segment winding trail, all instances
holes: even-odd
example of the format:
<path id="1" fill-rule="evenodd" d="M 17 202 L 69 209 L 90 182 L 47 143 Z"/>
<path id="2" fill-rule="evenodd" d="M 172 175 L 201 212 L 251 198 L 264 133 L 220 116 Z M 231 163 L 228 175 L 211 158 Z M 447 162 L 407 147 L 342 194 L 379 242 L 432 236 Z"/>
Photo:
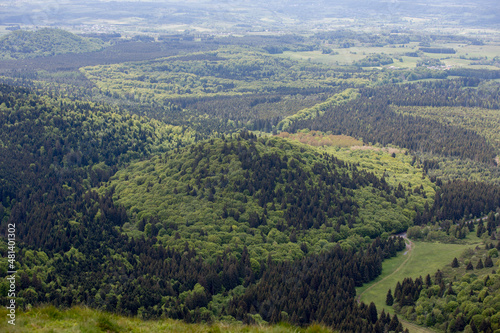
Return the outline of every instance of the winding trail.
<path id="1" fill-rule="evenodd" d="M 376 286 L 380 283 L 391 277 L 391 276 L 395 274 L 404 267 L 411 257 L 414 246 L 413 242 L 407 238 L 406 233 L 401 236 L 405 239 L 406 245 L 406 250 L 405 255 L 408 254 L 408 255 L 404 262 L 395 270 L 390 274 L 385 277 L 381 280 L 376 283 L 375 283 L 361 293 L 357 298 L 358 304 L 361 300 L 361 298 L 364 293 Z"/>
<path id="2" fill-rule="evenodd" d="M 390 274 L 385 277 L 381 280 L 375 283 L 360 294 L 357 298 L 358 303 L 361 302 L 361 298 L 364 293 L 376 286 L 380 283 L 391 277 L 405 267 L 405 266 L 411 257 L 413 252 L 414 246 L 413 242 L 407 238 L 406 233 L 397 236 L 403 237 L 406 243 L 406 251 L 403 255 L 408 255 L 404 262 L 395 270 Z M 398 318 L 401 323 L 402 323 L 403 327 L 408 329 L 412 333 L 433 333 L 436 332 L 426 327 L 419 326 L 413 323 L 409 322 L 402 318 Z"/>

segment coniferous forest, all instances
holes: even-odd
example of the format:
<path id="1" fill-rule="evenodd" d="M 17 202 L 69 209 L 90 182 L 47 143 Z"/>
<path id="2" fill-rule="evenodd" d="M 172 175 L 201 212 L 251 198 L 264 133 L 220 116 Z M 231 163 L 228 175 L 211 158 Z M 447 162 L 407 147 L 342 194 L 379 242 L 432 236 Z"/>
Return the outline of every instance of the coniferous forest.
<path id="1" fill-rule="evenodd" d="M 500 40 L 491 35 L 443 34 L 393 29 L 376 34 L 353 29 L 319 30 L 301 33 L 214 35 L 186 30 L 184 34 L 132 33 L 79 33 L 53 28 L 20 29 L 10 24 L 0 38 L 0 301 L 4 309 L 15 302 L 18 329 L 31 331 L 27 318 L 42 318 L 44 325 L 60 325 L 64 311 L 97 311 L 94 327 L 78 325 L 80 331 L 112 332 L 135 331 L 125 321 L 138 317 L 145 326 L 170 320 L 185 325 L 183 330 L 250 329 L 320 330 L 342 332 L 407 332 L 419 325 L 445 332 L 495 332 L 500 331 L 498 262 L 500 213 L 500 68 Z M 389 262 L 403 269 L 410 257 L 418 260 L 420 249 L 437 244 L 464 249 L 455 259 L 427 276 L 406 276 L 383 293 L 384 304 L 358 292 L 391 277 Z M 12 328 L 8 322 L 0 323 L 1 330 Z"/>

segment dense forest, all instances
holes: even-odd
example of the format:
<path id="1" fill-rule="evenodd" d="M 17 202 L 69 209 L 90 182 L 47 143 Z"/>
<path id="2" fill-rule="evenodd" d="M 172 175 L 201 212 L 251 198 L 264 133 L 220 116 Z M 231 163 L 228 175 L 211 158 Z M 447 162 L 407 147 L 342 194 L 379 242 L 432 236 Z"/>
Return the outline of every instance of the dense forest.
<path id="1" fill-rule="evenodd" d="M 76 53 L 98 51 L 104 47 L 104 43 L 99 39 L 95 39 L 83 38 L 62 30 L 56 29 L 43 29 L 33 32 L 21 30 L 17 30 L 6 36 L 0 38 L 0 59 L 18 59 L 40 57 L 66 53 Z"/>
<path id="2" fill-rule="evenodd" d="M 207 252 L 203 249 L 200 254 L 184 240 L 185 245 L 180 250 L 162 246 L 155 230 L 154 217 L 148 219 L 142 236 L 131 237 L 118 231 L 133 217 L 113 202 L 113 187 L 102 196 L 88 189 L 107 180 L 116 168 L 132 159 L 179 147 L 193 139 L 189 132 L 181 128 L 158 126 L 157 122 L 120 113 L 119 109 L 104 105 L 34 95 L 24 89 L 2 86 L 2 153 L 2 171 L 11 177 L 2 179 L 2 213 L 4 222 L 17 224 L 19 242 L 23 244 L 23 264 L 20 268 L 20 305 L 48 303 L 60 305 L 84 304 L 145 318 L 164 315 L 189 321 L 212 320 L 223 314 L 218 303 L 229 304 L 230 296 L 225 294 L 240 285 L 255 283 L 274 262 L 271 258 L 250 257 L 246 246 L 214 253 L 210 263 L 203 260 Z M 206 194 L 209 202 L 214 200 L 212 190 L 221 186 L 234 187 L 233 191 L 248 193 L 261 208 L 269 203 L 270 197 L 264 190 L 276 181 L 276 176 L 263 170 L 276 169 L 296 191 L 305 191 L 303 197 L 282 194 L 281 204 L 290 207 L 278 228 L 298 230 L 320 227 L 327 219 L 326 214 L 314 211 L 315 201 L 300 206 L 296 200 L 309 200 L 309 182 L 314 173 L 301 169 L 299 151 L 289 157 L 271 153 L 260 156 L 255 147 L 258 138 L 248 132 L 219 145 L 228 156 L 214 154 L 213 158 L 230 159 L 234 155 L 241 165 L 241 172 L 252 172 L 253 177 L 235 177 L 232 184 L 216 177 L 199 177 L 200 187 L 193 187 L 186 195 Z M 389 195 L 392 191 L 384 181 L 335 159 L 320 160 L 318 154 L 316 164 L 308 164 L 308 168 L 317 169 L 315 177 L 325 186 L 342 183 L 338 190 L 343 193 L 368 185 Z M 322 205 L 333 208 L 330 216 L 355 217 L 348 196 L 341 201 L 335 196 L 312 198 Z M 187 149 L 194 154 L 194 163 L 201 163 L 210 147 L 200 143 Z M 266 214 L 249 213 L 248 226 L 266 225 Z M 295 216 L 295 211 L 310 214 L 310 225 Z M 228 208 L 232 223 L 239 223 L 235 215 L 245 213 Z M 201 164 L 199 171 L 201 176 L 212 172 Z M 174 165 L 182 173 L 183 160 L 176 160 Z M 300 251 L 307 254 L 307 243 L 303 241 Z M 328 325 L 341 325 L 336 321 L 327 320 Z M 261 145 L 271 146 L 271 142 L 263 141 Z M 274 237 L 272 229 L 265 238 Z M 213 296 L 221 294 L 218 298 L 210 304 Z M 275 238 L 279 238 L 278 230 L 274 228 Z M 308 323 L 302 320 L 293 322 L 297 324 Z M 287 171 L 289 162 L 294 167 Z M 348 217 L 344 223 L 352 223 Z"/>
<path id="3" fill-rule="evenodd" d="M 87 38 L 51 28 L 34 31 L 16 31 L 0 39 L 0 134 L 0 233 L 6 236 L 9 224 L 16 224 L 18 306 L 24 311 L 46 305 L 64 308 L 86 306 L 102 311 L 145 319 L 171 318 L 189 323 L 240 323 L 255 325 L 286 323 L 303 328 L 315 323 L 340 332 L 404 332 L 400 318 L 450 331 L 493 331 L 498 328 L 497 307 L 496 240 L 500 204 L 498 115 L 500 95 L 497 70 L 460 68 L 444 71 L 427 67 L 464 54 L 456 45 L 480 46 L 476 38 L 400 33 L 371 34 L 344 30 L 297 35 L 209 38 L 199 35 L 121 37 L 120 33 Z M 405 233 L 415 241 L 465 242 L 468 235 L 474 235 L 482 248 L 454 262 L 455 273 L 443 272 L 426 278 L 408 278 L 393 288 L 394 315 L 356 299 L 356 289 L 382 275 L 382 263 L 411 249 L 407 239 L 395 235 Z M 8 249 L 6 242 L 0 242 L 0 272 L 5 278 Z M 0 281 L 0 303 L 8 304 L 8 280 Z M 414 68 L 391 68 L 411 58 Z M 353 59 L 339 64 L 348 51 Z"/>
<path id="4" fill-rule="evenodd" d="M 143 234 L 157 237 L 164 245 L 182 249 L 186 241 L 198 248 L 207 256 L 222 252 L 228 246 L 236 248 L 247 246 L 252 257 L 258 260 L 266 258 L 270 252 L 276 258 L 294 259 L 302 256 L 308 252 L 315 253 L 331 248 L 339 241 L 347 240 L 341 244 L 345 248 L 358 248 L 364 237 L 375 237 L 387 233 L 401 232 L 411 225 L 411 211 L 415 205 L 423 206 L 425 191 L 418 193 L 402 186 L 395 188 L 388 185 L 385 179 L 326 154 L 319 154 L 312 149 L 294 145 L 282 139 L 257 139 L 254 135 L 244 132 L 236 138 L 212 140 L 188 147 L 175 154 L 170 154 L 133 164 L 113 176 L 109 185 L 101 188 L 101 192 L 105 193 L 109 187 L 113 188 L 116 202 L 129 210 L 130 214 L 136 216 L 136 225 L 128 224 L 123 228 L 131 234 Z M 376 212 L 384 207 L 389 208 L 385 215 Z"/>
<path id="5" fill-rule="evenodd" d="M 345 134 L 362 138 L 368 142 L 377 142 L 383 145 L 392 144 L 418 151 L 431 152 L 438 155 L 449 156 L 455 156 L 492 164 L 498 152 L 485 138 L 472 131 L 416 116 L 409 116 L 393 112 L 399 106 L 473 106 L 498 109 L 497 101 L 499 90 L 474 90 L 462 89 L 471 86 L 477 86 L 479 79 L 459 79 L 440 82 L 414 84 L 361 89 L 361 97 L 348 103 L 339 105 L 326 112 L 321 116 L 314 119 L 298 122 L 291 126 L 290 131 L 306 128 L 337 134 Z"/>

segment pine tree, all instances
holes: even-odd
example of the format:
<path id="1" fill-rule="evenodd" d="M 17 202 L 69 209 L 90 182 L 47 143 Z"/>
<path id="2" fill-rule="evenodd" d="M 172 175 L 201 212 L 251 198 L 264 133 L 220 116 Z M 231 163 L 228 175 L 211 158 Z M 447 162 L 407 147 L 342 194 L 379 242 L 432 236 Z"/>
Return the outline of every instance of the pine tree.
<path id="1" fill-rule="evenodd" d="M 479 259 L 479 261 L 476 267 L 476 269 L 480 269 L 484 268 L 484 266 L 482 260 L 483 259 Z"/>
<path id="2" fill-rule="evenodd" d="M 430 287 L 432 284 L 431 278 L 429 273 L 426 277 L 426 278 L 425 282 L 427 287 Z"/>
<path id="3" fill-rule="evenodd" d="M 485 231 L 485 228 L 482 220 L 482 218 L 479 222 L 476 234 L 478 236 L 476 237 L 481 237 L 482 235 Z"/>
<path id="4" fill-rule="evenodd" d="M 368 319 L 372 322 L 370 323 L 374 324 L 377 322 L 378 316 L 375 304 L 372 302 L 371 302 L 368 308 Z"/>
<path id="5" fill-rule="evenodd" d="M 484 266 L 488 268 L 491 267 L 493 267 L 493 262 L 491 258 L 491 257 L 488 256 L 485 260 Z"/>
<path id="6" fill-rule="evenodd" d="M 386 305 L 391 306 L 393 305 L 394 301 L 394 299 L 392 295 L 391 289 L 389 289 L 386 297 Z"/>
<path id="7" fill-rule="evenodd" d="M 447 292 L 448 295 L 456 295 L 456 294 L 452 288 L 452 282 L 450 282 Z"/>
<path id="8" fill-rule="evenodd" d="M 402 298 L 402 287 L 400 282 L 398 281 L 396 286 L 394 294 L 394 298 L 396 301 L 396 302 L 400 303 Z"/>
<path id="9" fill-rule="evenodd" d="M 479 332 L 476 325 L 475 324 L 473 320 L 471 320 L 470 327 L 472 332 L 475 333 L 479 333 Z"/>
<path id="10" fill-rule="evenodd" d="M 491 332 L 491 333 L 493 332 L 491 326 L 491 324 L 488 319 L 483 319 L 483 320 L 479 328 L 479 331 L 482 332 L 487 332 L 485 333 Z"/>
<path id="11" fill-rule="evenodd" d="M 392 318 L 389 324 L 389 331 L 395 331 L 397 330 L 400 323 L 396 314 L 392 317 Z"/>
<path id="12" fill-rule="evenodd" d="M 455 257 L 452 262 L 451 266 L 452 268 L 456 268 L 459 267 L 459 263 L 456 257 Z"/>
<path id="13" fill-rule="evenodd" d="M 474 269 L 472 264 L 470 261 L 466 268 L 466 270 L 473 270 Z"/>
<path id="14" fill-rule="evenodd" d="M 381 321 L 377 321 L 375 325 L 374 326 L 374 333 L 382 333 L 384 332 L 383 325 L 382 323 L 381 325 Z"/>

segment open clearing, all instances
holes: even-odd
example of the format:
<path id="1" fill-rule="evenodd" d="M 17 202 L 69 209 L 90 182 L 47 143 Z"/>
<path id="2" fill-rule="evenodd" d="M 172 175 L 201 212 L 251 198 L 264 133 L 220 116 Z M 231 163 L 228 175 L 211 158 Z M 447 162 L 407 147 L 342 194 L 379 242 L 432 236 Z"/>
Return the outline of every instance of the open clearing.
<path id="1" fill-rule="evenodd" d="M 500 55 L 500 45 L 493 43 L 485 45 L 470 45 L 451 43 L 433 44 L 432 47 L 454 48 L 456 52 L 455 54 L 429 53 L 423 53 L 423 56 L 415 57 L 406 56 L 405 54 L 411 52 L 416 52 L 420 47 L 417 43 L 413 42 L 405 45 L 399 44 L 381 47 L 361 46 L 356 46 L 348 48 L 341 48 L 331 47 L 336 53 L 330 54 L 324 54 L 320 51 L 304 51 L 298 52 L 290 51 L 286 51 L 282 54 L 277 56 L 289 58 L 295 60 L 304 60 L 331 65 L 350 65 L 354 62 L 362 59 L 371 54 L 386 54 L 394 57 L 394 63 L 387 66 L 377 67 L 378 68 L 386 67 L 403 68 L 415 68 L 419 59 L 426 58 L 441 59 L 447 66 L 471 68 L 478 69 L 482 68 L 493 69 L 498 69 L 497 67 L 486 65 L 472 65 L 475 58 L 487 57 L 489 60 Z M 404 61 L 398 61 L 399 57 Z M 373 67 L 365 67 L 365 69 L 369 69 Z"/>
<path id="2" fill-rule="evenodd" d="M 413 242 L 413 248 L 411 252 L 403 251 L 395 257 L 383 262 L 383 267 L 382 274 L 375 280 L 370 283 L 357 288 L 357 294 L 361 296 L 361 301 L 367 303 L 374 302 L 380 312 L 383 308 L 387 312 L 393 313 L 392 308 L 385 305 L 385 300 L 388 289 L 393 290 L 398 281 L 402 281 L 406 277 L 418 278 L 420 276 L 424 277 L 428 274 L 432 275 L 438 270 L 451 263 L 454 257 L 458 257 L 466 249 L 476 246 L 472 244 L 450 244 L 419 242 Z"/>
<path id="3" fill-rule="evenodd" d="M 360 300 L 368 304 L 373 301 L 380 312 L 384 309 L 387 312 L 394 313 L 393 309 L 385 304 L 385 300 L 388 289 L 393 290 L 398 281 L 402 281 L 406 277 L 418 278 L 420 276 L 425 277 L 428 273 L 432 276 L 438 269 L 442 269 L 445 265 L 449 265 L 454 258 L 459 256 L 465 249 L 474 247 L 476 244 L 450 244 L 419 242 L 411 242 L 411 247 L 401 252 L 395 257 L 383 262 L 382 274 L 375 280 L 356 289 L 357 295 L 360 295 Z M 411 333 L 430 332 L 434 332 L 427 328 L 418 326 L 412 323 L 400 319 L 406 329 L 407 327 Z"/>

